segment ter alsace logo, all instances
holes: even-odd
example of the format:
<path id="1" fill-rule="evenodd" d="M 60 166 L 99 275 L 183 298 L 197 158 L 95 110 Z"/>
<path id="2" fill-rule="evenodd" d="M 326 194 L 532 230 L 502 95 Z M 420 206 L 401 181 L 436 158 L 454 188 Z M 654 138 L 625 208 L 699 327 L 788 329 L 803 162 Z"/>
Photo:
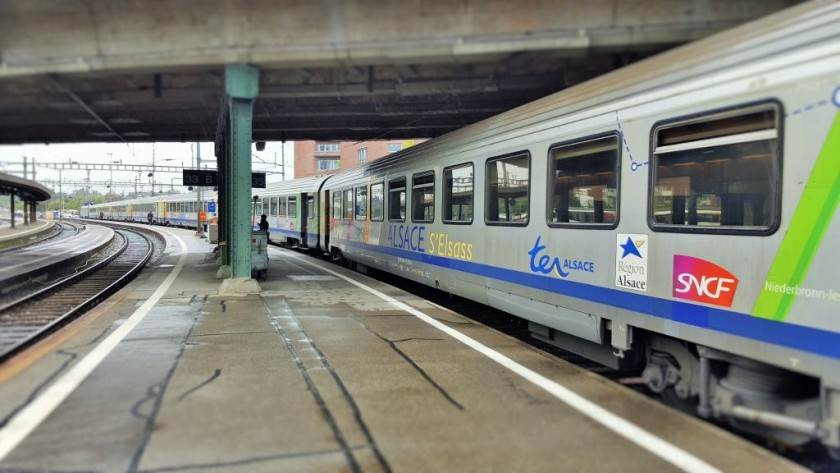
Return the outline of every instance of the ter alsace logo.
<path id="1" fill-rule="evenodd" d="M 673 297 L 727 307 L 731 307 L 739 280 L 727 270 L 711 262 L 701 259 L 683 255 L 674 255 L 673 264 Z"/>

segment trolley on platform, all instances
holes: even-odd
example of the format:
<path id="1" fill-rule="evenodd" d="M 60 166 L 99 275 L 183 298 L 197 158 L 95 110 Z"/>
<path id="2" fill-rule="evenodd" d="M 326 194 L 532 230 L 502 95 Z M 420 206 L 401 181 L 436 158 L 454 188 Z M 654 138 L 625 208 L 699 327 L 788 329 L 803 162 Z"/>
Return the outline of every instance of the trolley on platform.
<path id="1" fill-rule="evenodd" d="M 263 230 L 259 230 L 255 231 L 252 231 L 251 248 L 251 269 L 252 275 L 256 275 L 257 279 L 265 280 L 267 275 L 268 263 L 267 245 L 268 237 L 268 232 Z"/>

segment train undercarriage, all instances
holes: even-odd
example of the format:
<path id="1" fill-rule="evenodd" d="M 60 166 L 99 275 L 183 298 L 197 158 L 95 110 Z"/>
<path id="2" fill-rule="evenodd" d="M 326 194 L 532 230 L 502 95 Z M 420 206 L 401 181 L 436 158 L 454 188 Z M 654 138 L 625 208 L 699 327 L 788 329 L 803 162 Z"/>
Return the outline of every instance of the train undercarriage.
<path id="1" fill-rule="evenodd" d="M 632 350 L 618 350 L 608 342 L 599 344 L 577 338 L 531 322 L 528 327 L 535 338 L 588 358 L 612 368 L 638 373 L 647 388 L 667 404 L 705 419 L 726 423 L 737 431 L 765 438 L 784 448 L 796 448 L 813 441 L 822 443 L 834 459 L 840 459 L 840 390 L 821 385 L 820 379 L 776 367 L 769 364 L 649 332 L 635 331 Z"/>

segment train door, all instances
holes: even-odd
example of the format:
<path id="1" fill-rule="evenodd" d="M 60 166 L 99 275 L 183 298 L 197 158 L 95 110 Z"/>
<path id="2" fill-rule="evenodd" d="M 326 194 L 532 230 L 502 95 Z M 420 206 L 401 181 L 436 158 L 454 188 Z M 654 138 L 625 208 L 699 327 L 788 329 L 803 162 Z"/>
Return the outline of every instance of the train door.
<path id="1" fill-rule="evenodd" d="M 298 195 L 290 195 L 288 198 L 288 216 L 290 225 L 290 229 L 293 233 L 294 237 L 292 239 L 291 243 L 300 246 L 303 235 L 301 231 L 302 222 L 300 218 L 300 212 L 298 206 Z"/>
<path id="2" fill-rule="evenodd" d="M 308 248 L 316 248 L 318 243 L 317 239 L 318 237 L 318 221 L 317 217 L 318 215 L 315 196 L 311 194 L 305 194 L 306 208 L 305 219 L 306 217 L 306 228 L 305 233 L 306 233 L 304 245 Z"/>
<path id="3" fill-rule="evenodd" d="M 160 216 L 158 219 L 157 223 L 164 226 L 167 222 L 167 217 L 169 213 L 167 207 L 166 202 L 162 201 L 159 201 L 154 204 L 157 208 L 156 214 Z"/>
<path id="4" fill-rule="evenodd" d="M 331 202 L 331 195 L 329 189 L 323 189 L 320 194 L 320 206 L 321 208 L 319 214 L 322 217 L 319 222 L 319 246 L 322 253 L 329 253 L 329 239 L 330 233 L 329 228 L 330 216 L 332 211 Z"/>
<path id="5" fill-rule="evenodd" d="M 300 201 L 299 224 L 299 228 L 301 239 L 300 245 L 303 247 L 307 246 L 309 207 L 308 209 L 307 194 L 302 192 L 299 196 Z"/>

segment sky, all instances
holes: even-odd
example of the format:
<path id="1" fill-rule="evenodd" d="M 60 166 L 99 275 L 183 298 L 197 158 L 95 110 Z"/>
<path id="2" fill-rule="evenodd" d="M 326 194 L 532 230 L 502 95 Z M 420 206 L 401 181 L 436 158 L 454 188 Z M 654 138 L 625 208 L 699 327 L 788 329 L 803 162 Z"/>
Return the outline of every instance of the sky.
<path id="1" fill-rule="evenodd" d="M 92 170 L 89 177 L 91 181 L 113 182 L 113 191 L 118 194 L 134 192 L 135 183 L 138 191 L 151 192 L 151 182 L 154 177 L 156 191 L 163 187 L 165 194 L 172 189 L 186 191 L 186 187 L 182 186 L 181 172 L 171 172 L 155 169 L 153 178 L 148 176 L 152 169 L 153 154 L 156 165 L 195 168 L 196 143 L 87 143 L 83 144 L 52 144 L 0 145 L 0 172 L 23 177 L 23 156 L 28 157 L 28 178 L 32 178 L 32 160 L 35 164 L 36 180 L 49 187 L 58 190 L 59 172 L 38 163 L 66 163 L 99 164 L 116 163 L 147 165 L 147 170 L 140 171 Z M 286 142 L 284 151 L 282 142 L 267 142 L 265 151 L 257 151 L 252 145 L 252 167 L 254 172 L 267 172 L 267 182 L 283 181 L 281 162 L 285 153 L 285 177 L 287 181 L 294 177 L 294 142 Z M 69 194 L 86 186 L 87 172 L 83 170 L 65 170 L 61 172 L 62 191 Z M 215 168 L 214 142 L 200 142 L 202 167 Z M 91 185 L 91 189 L 105 194 L 109 189 L 104 185 Z"/>

